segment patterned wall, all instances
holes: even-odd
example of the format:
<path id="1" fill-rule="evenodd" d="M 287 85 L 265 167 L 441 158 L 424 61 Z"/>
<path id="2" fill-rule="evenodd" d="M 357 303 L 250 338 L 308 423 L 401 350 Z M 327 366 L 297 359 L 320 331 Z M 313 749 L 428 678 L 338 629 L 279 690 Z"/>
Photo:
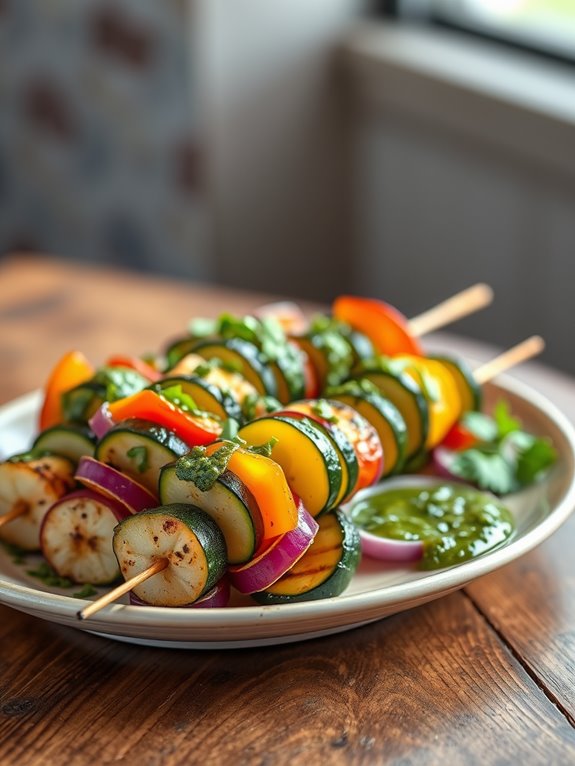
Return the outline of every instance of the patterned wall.
<path id="1" fill-rule="evenodd" d="M 190 3 L 185 0 L 0 0 L 0 254 L 21 246 L 71 257 L 203 277 L 207 275 L 206 238 L 207 225 L 198 146 L 198 113 L 192 62 Z"/>

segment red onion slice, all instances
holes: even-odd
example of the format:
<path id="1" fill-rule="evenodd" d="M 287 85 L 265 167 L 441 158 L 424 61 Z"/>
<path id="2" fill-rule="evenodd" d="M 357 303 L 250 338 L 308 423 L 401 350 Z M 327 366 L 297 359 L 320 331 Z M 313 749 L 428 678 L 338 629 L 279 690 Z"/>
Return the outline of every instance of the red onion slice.
<path id="1" fill-rule="evenodd" d="M 421 540 L 413 541 L 407 541 L 388 538 L 383 538 L 372 534 L 360 528 L 359 532 L 361 540 L 361 545 L 362 553 L 367 556 L 385 561 L 410 563 L 418 561 L 422 558 L 424 550 L 424 545 Z"/>
<path id="2" fill-rule="evenodd" d="M 299 498 L 295 498 L 298 506 L 298 524 L 296 528 L 279 536 L 262 552 L 246 564 L 229 568 L 229 574 L 232 585 L 241 593 L 248 594 L 263 590 L 269 587 L 292 567 L 310 547 L 319 528 L 318 524 L 305 508 Z"/>
<path id="3" fill-rule="evenodd" d="M 230 597 L 230 583 L 227 577 L 223 576 L 210 591 L 201 598 L 196 601 L 177 608 L 222 608 L 228 605 Z M 130 605 L 137 606 L 142 606 L 155 607 L 137 596 L 131 591 L 129 595 Z"/>
<path id="4" fill-rule="evenodd" d="M 91 457 L 83 456 L 79 462 L 75 477 L 80 482 L 91 489 L 126 506 L 131 513 L 136 513 L 143 510 L 155 507 L 158 503 L 157 498 L 143 486 L 114 468 Z"/>
<path id="5" fill-rule="evenodd" d="M 61 498 L 57 503 L 65 501 L 74 500 L 74 498 L 91 500 L 107 507 L 119 522 L 128 516 L 132 515 L 130 511 L 125 504 L 117 501 L 111 497 L 103 495 L 104 494 L 88 489 L 80 489 L 67 494 Z"/>
<path id="6" fill-rule="evenodd" d="M 445 447 L 437 446 L 432 453 L 432 464 L 435 475 L 460 483 L 472 484 L 472 482 L 467 482 L 460 476 L 451 471 L 451 467 L 458 453 L 455 451 Z"/>
<path id="7" fill-rule="evenodd" d="M 89 420 L 89 426 L 98 439 L 101 439 L 115 424 L 109 411 L 107 402 L 104 402 Z"/>

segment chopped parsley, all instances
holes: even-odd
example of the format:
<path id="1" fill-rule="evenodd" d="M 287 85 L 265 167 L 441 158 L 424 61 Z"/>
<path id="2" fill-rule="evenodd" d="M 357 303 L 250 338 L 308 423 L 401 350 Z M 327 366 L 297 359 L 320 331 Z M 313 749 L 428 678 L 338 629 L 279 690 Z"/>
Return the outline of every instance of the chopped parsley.
<path id="1" fill-rule="evenodd" d="M 12 543 L 1 541 L 2 546 L 11 558 L 13 563 L 18 564 L 22 564 L 26 562 L 26 558 L 29 552 Z"/>
<path id="2" fill-rule="evenodd" d="M 332 406 L 324 399 L 318 399 L 311 407 L 313 414 L 326 421 L 334 424 L 338 422 L 338 417 L 336 416 Z"/>
<path id="3" fill-rule="evenodd" d="M 126 453 L 128 457 L 134 460 L 138 472 L 143 473 L 149 468 L 149 461 L 148 448 L 143 445 L 138 445 L 130 448 Z"/>
<path id="4" fill-rule="evenodd" d="M 245 396 L 241 404 L 242 414 L 245 420 L 249 421 L 260 415 L 274 412 L 281 409 L 281 403 L 275 397 L 269 396 L 262 396 L 256 393 L 252 393 Z"/>
<path id="5" fill-rule="evenodd" d="M 97 589 L 91 584 L 88 583 L 83 585 L 83 587 L 78 591 L 72 594 L 74 598 L 85 599 L 97 594 Z"/>
<path id="6" fill-rule="evenodd" d="M 51 587 L 68 588 L 72 588 L 74 584 L 69 578 L 59 576 L 46 562 L 41 562 L 35 569 L 27 570 L 25 573 L 40 580 L 47 586 Z"/>
<path id="7" fill-rule="evenodd" d="M 130 368 L 116 367 L 104 367 L 98 371 L 92 380 L 103 388 L 104 392 L 103 398 L 109 402 L 113 402 L 139 392 L 149 385 L 149 380 L 135 370 Z"/>
<path id="8" fill-rule="evenodd" d="M 156 393 L 164 399 L 177 407 L 184 412 L 198 412 L 199 408 L 193 398 L 183 390 L 181 384 L 175 385 L 163 388 L 158 386 L 156 389 Z"/>

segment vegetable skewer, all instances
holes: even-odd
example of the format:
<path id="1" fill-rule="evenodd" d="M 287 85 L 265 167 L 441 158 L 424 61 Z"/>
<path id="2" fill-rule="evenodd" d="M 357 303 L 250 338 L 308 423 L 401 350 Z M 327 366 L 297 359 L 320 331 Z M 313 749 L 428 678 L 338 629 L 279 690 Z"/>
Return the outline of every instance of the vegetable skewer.
<path id="1" fill-rule="evenodd" d="M 160 497 L 161 507 L 130 515 L 154 505 L 158 476 L 191 447 L 209 457 L 229 423 L 242 426 L 238 435 L 250 444 L 272 443 L 272 463 L 287 479 L 286 487 L 304 497 L 303 507 L 329 529 L 338 507 L 364 486 L 370 486 L 381 477 L 400 471 L 409 457 L 408 471 L 429 455 L 464 411 L 479 408 L 481 384 L 543 350 L 543 340 L 536 335 L 471 372 L 459 360 L 424 357 L 417 338 L 489 304 L 494 294 L 486 284 L 476 284 L 409 321 L 384 302 L 343 295 L 334 302 L 333 317 L 324 316 L 300 336 L 287 337 L 253 317 L 222 316 L 207 334 L 196 331 L 168 348 L 166 365 L 158 359 L 155 363 L 164 371 L 137 369 L 123 360 L 97 371 L 70 355 L 55 369 L 62 373 L 57 387 L 51 377 L 45 398 L 58 404 L 50 418 L 51 429 L 40 434 L 48 459 L 57 459 L 62 444 L 75 447 L 69 459 L 81 463 L 74 478 L 89 484 L 86 468 L 98 467 L 96 491 L 107 497 L 111 473 L 129 477 L 145 495 L 143 502 L 127 509 L 128 519 L 121 522 L 124 550 L 117 550 L 114 531 L 114 552 L 126 582 L 77 614 L 83 620 L 133 588 L 143 603 L 160 606 L 193 606 L 229 567 L 230 575 L 253 577 L 254 564 L 265 564 L 264 580 L 255 591 L 268 591 L 278 572 L 267 573 L 268 561 L 281 551 L 285 577 L 290 580 L 295 559 L 285 560 L 286 545 L 279 537 L 301 532 L 301 512 L 297 528 L 283 529 L 283 517 L 266 525 L 269 492 L 258 492 L 254 477 L 243 483 L 252 495 L 246 517 L 251 535 L 246 551 L 233 550 L 237 537 L 235 510 L 223 505 L 231 520 L 224 533 L 220 525 L 222 513 L 216 499 L 203 510 L 205 488 L 191 506 L 188 496 Z M 29 496 L 11 492 L 14 505 L 0 520 L 0 527 L 27 516 Z M 204 532 L 192 537 L 204 522 L 188 518 L 192 507 L 211 519 L 217 544 L 203 545 Z M 313 542 L 318 525 L 310 516 L 298 555 Z M 105 410 L 107 416 L 97 440 L 85 425 Z M 228 471 L 235 478 L 245 455 L 235 444 Z M 361 389 L 361 410 L 347 399 L 346 381 Z M 298 571 L 306 579 L 315 556 L 321 552 L 316 545 Z M 197 554 L 212 574 L 205 582 L 193 557 Z M 159 424 L 166 433 L 179 435 L 180 445 L 160 439 Z M 53 515 L 54 545 L 60 546 L 58 517 Z M 179 484 L 192 486 L 196 479 L 176 474 Z M 372 378 L 388 380 L 377 394 Z M 8 478 L 23 470 L 23 464 L 13 463 Z M 67 509 L 70 487 L 63 487 L 63 509 Z M 256 405 L 244 408 L 244 398 L 255 395 Z M 71 435 L 71 422 L 88 433 Z M 338 399 L 333 381 L 344 383 Z M 294 405 L 282 412 L 278 401 Z M 98 583 L 88 566 L 88 582 Z M 380 450 L 369 450 L 372 438 Z M 164 484 L 175 484 L 166 472 Z M 238 381 L 254 390 L 247 394 Z M 112 539 L 109 526 L 103 539 Z M 290 585 L 286 598 L 295 597 Z M 51 563 L 43 543 L 44 557 Z"/>
<path id="2" fill-rule="evenodd" d="M 27 502 L 23 500 L 19 500 L 11 510 L 0 517 L 0 527 L 19 517 L 23 515 L 27 512 L 29 507 Z"/>
<path id="3" fill-rule="evenodd" d="M 544 346 L 543 340 L 536 335 L 518 344 L 476 370 L 476 375 L 484 382 L 519 363 L 525 361 L 541 352 Z M 119 598 L 149 578 L 166 568 L 169 564 L 168 558 L 162 558 L 154 562 L 142 572 L 128 579 L 121 585 L 78 612 L 78 618 L 84 620 Z M 270 596 L 273 602 L 274 596 Z"/>

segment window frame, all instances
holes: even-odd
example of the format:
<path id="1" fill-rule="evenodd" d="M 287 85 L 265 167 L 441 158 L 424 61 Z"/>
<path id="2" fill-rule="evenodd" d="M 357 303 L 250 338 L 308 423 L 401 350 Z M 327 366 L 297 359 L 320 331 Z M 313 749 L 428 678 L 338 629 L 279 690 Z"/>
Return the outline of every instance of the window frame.
<path id="1" fill-rule="evenodd" d="M 379 0 L 377 5 L 383 14 L 399 21 L 413 21 L 438 27 L 469 36 L 495 43 L 504 47 L 531 53 L 543 58 L 571 66 L 575 65 L 575 43 L 571 56 L 567 51 L 545 44 L 545 39 L 541 37 L 541 42 L 533 36 L 509 33 L 487 23 L 483 24 L 478 20 L 474 19 L 466 20 L 455 14 L 451 15 L 442 11 L 433 0 Z"/>

